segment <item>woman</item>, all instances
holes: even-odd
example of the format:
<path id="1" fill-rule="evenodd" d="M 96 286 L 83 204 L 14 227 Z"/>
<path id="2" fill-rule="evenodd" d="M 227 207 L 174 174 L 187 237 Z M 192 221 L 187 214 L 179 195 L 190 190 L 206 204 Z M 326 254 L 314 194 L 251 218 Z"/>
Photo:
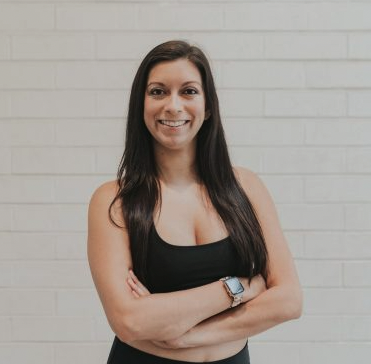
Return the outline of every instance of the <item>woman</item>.
<path id="1" fill-rule="evenodd" d="M 220 118 L 217 96 L 209 64 L 202 50 L 182 41 L 171 41 L 159 45 L 149 52 L 140 65 L 132 86 L 128 113 L 125 150 L 116 180 L 105 183 L 94 192 L 89 205 L 88 254 L 92 275 L 110 325 L 116 335 L 108 360 L 108 364 L 123 363 L 191 363 L 249 364 L 247 338 L 280 323 L 301 316 L 302 295 L 294 263 L 283 235 L 271 197 L 258 176 L 245 168 L 231 166 Z"/>

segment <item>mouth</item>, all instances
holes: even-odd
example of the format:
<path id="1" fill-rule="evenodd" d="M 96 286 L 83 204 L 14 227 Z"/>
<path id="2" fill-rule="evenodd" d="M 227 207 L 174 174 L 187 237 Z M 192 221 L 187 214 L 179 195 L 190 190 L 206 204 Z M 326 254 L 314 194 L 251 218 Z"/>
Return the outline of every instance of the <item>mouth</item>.
<path id="1" fill-rule="evenodd" d="M 188 123 L 191 120 L 170 120 L 160 119 L 156 121 L 160 122 L 159 123 L 165 126 L 176 128 L 181 127 Z"/>

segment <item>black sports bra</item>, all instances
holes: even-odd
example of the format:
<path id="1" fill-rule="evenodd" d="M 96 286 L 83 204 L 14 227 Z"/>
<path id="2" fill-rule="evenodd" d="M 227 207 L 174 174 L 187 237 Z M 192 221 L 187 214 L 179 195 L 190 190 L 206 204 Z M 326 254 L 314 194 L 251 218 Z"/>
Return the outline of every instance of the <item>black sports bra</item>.
<path id="1" fill-rule="evenodd" d="M 230 236 L 212 243 L 188 246 L 182 246 L 170 244 L 163 240 L 158 234 L 154 225 L 152 225 L 149 242 L 148 261 L 148 280 L 147 287 L 151 293 L 164 293 L 192 288 L 207 284 L 226 276 L 244 276 L 240 259 L 235 248 L 231 242 Z"/>

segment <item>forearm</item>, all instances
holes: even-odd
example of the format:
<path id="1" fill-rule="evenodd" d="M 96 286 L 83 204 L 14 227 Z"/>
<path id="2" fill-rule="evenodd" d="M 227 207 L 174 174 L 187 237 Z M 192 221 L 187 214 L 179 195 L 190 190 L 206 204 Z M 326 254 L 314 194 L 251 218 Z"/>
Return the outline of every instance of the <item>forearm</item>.
<path id="1" fill-rule="evenodd" d="M 277 286 L 269 289 L 254 299 L 237 307 L 221 313 L 202 322 L 194 327 L 188 332 L 184 336 L 182 340 L 187 346 L 198 346 L 213 345 L 228 341 L 232 341 L 250 337 L 260 333 L 276 325 L 288 320 L 294 319 L 299 317 L 301 313 L 301 292 L 294 292 L 289 287 L 285 288 Z"/>
<path id="2" fill-rule="evenodd" d="M 128 328 L 127 333 L 125 338 L 129 341 L 136 340 L 168 340 L 182 335 L 200 322 L 229 308 L 231 301 L 225 290 L 221 281 L 218 281 L 196 288 L 180 291 L 165 293 L 152 294 L 138 298 L 125 315 L 125 321 Z"/>

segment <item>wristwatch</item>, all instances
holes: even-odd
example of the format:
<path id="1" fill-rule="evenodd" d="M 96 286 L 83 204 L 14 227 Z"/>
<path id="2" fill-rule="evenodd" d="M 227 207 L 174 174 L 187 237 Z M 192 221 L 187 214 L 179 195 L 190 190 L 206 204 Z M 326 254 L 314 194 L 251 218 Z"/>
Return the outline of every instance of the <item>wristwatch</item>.
<path id="1" fill-rule="evenodd" d="M 232 302 L 230 308 L 238 306 L 242 301 L 243 294 L 244 290 L 244 288 L 242 284 L 238 278 L 236 277 L 226 276 L 228 277 L 221 278 L 220 281 L 223 281 L 224 285 L 225 288 L 230 297 L 232 297 Z"/>

